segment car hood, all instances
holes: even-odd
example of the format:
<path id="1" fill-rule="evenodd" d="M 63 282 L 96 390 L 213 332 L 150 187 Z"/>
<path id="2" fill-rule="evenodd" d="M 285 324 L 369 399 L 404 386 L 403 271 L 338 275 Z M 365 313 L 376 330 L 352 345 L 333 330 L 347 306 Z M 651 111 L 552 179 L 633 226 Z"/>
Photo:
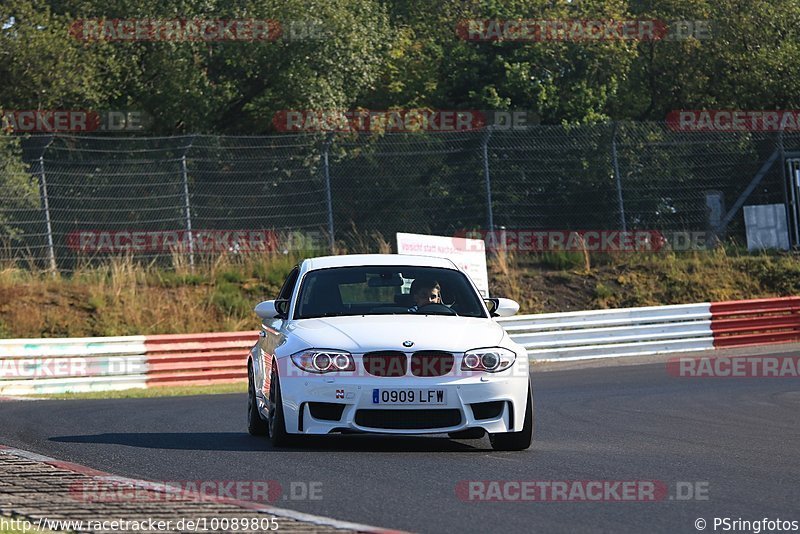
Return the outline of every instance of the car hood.
<path id="1" fill-rule="evenodd" d="M 374 350 L 399 350 L 404 351 L 427 350 L 441 350 L 453 352 L 461 352 L 475 348 L 497 346 L 503 339 L 505 333 L 501 326 L 492 320 L 484 318 L 471 318 L 429 315 L 430 316 L 389 315 L 387 316 L 358 316 L 306 319 L 294 321 L 287 329 L 295 336 L 303 340 L 308 348 L 318 348 L 339 349 L 357 353 L 362 353 Z M 413 346 L 407 348 L 402 344 L 409 341 L 413 342 Z"/>

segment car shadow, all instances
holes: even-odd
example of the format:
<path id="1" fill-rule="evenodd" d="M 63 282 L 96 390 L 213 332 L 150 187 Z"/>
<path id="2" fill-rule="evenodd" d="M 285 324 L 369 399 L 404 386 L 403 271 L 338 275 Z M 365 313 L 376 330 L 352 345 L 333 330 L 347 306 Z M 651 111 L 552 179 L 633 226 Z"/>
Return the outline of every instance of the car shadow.
<path id="1" fill-rule="evenodd" d="M 289 446 L 277 448 L 272 446 L 268 439 L 239 432 L 197 432 L 149 433 L 133 432 L 131 433 L 107 433 L 50 437 L 49 441 L 62 443 L 109 444 L 152 449 L 208 451 L 259 451 L 270 450 L 283 452 L 317 450 L 353 451 L 366 452 L 484 452 L 489 449 L 488 438 L 477 440 L 453 440 L 446 437 L 420 436 L 356 435 L 302 436 Z"/>

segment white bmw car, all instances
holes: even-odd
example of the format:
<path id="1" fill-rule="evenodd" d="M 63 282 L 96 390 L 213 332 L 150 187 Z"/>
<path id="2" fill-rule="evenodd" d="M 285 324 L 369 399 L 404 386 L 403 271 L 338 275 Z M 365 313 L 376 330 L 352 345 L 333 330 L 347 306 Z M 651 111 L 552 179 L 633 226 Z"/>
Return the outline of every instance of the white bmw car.
<path id="1" fill-rule="evenodd" d="M 533 433 L 533 396 L 525 348 L 513 342 L 492 317 L 514 315 L 520 306 L 510 299 L 483 299 L 470 279 L 449 260 L 429 257 L 380 254 L 331 256 L 305 260 L 291 271 L 276 300 L 262 302 L 254 309 L 262 320 L 259 340 L 249 353 L 248 431 L 254 435 L 268 435 L 275 446 L 289 444 L 294 436 L 353 432 L 391 434 L 448 434 L 454 438 L 479 438 L 488 433 L 494 450 L 521 450 L 530 447 Z"/>

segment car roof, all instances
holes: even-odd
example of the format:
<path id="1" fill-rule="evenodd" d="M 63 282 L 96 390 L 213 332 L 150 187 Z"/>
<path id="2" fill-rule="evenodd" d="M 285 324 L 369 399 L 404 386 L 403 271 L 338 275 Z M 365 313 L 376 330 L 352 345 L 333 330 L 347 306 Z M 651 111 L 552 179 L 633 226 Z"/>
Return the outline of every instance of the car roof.
<path id="1" fill-rule="evenodd" d="M 354 254 L 352 255 L 340 255 L 312 258 L 304 260 L 301 267 L 301 271 L 307 271 L 337 267 L 356 266 L 378 266 L 391 265 L 436 267 L 457 270 L 456 266 L 451 260 L 438 257 L 392 254 Z"/>

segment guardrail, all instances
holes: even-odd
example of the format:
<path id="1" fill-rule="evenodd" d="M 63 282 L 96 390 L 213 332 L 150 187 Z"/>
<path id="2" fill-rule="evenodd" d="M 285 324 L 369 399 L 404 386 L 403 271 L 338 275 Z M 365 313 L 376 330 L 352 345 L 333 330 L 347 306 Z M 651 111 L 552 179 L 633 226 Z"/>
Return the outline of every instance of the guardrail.
<path id="1" fill-rule="evenodd" d="M 226 333 L 147 336 L 145 343 L 147 362 L 147 385 L 200 385 L 247 380 L 247 371 L 244 362 L 248 349 L 254 345 L 258 335 L 258 331 Z"/>
<path id="2" fill-rule="evenodd" d="M 257 337 L 258 331 L 247 332 L 113 337 L 51 339 L 24 339 L 0 340 L 0 395 L 16 395 L 61 393 L 69 391 L 93 391 L 151 387 L 161 385 L 202 385 L 241 381 L 247 378 L 244 356 Z"/>
<path id="3" fill-rule="evenodd" d="M 774 299 L 762 299 L 742 301 L 719 302 L 711 304 L 712 324 L 715 347 L 734 347 L 797 341 L 800 337 L 800 296 Z"/>
<path id="4" fill-rule="evenodd" d="M 525 347 L 530 358 L 537 361 L 574 360 L 607 357 L 638 356 L 786 342 L 800 341 L 800 296 L 742 301 L 526 315 L 498 320 L 514 340 Z M 90 338 L 0 340 L 0 395 L 17 395 L 139 388 L 167 385 L 198 385 L 244 381 L 247 375 L 244 363 L 247 351 L 255 342 L 258 331 L 245 332 Z"/>
<path id="5" fill-rule="evenodd" d="M 527 315 L 498 320 L 514 341 L 526 347 L 530 359 L 543 361 L 588 359 L 602 357 L 631 356 L 713 349 L 712 316 L 709 303 L 635 308 Z"/>

